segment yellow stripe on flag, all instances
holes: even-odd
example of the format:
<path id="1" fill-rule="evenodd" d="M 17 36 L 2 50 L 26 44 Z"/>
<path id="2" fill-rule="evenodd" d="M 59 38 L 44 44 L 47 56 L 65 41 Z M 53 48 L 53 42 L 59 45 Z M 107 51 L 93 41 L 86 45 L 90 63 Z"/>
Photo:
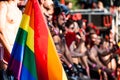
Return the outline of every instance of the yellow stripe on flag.
<path id="1" fill-rule="evenodd" d="M 20 27 L 21 28 L 26 31 L 29 31 L 26 29 L 28 29 L 30 18 L 31 17 L 25 14 L 23 14 L 21 22 Z"/>
<path id="2" fill-rule="evenodd" d="M 29 48 L 34 52 L 34 31 L 29 25 L 28 29 L 28 33 L 27 42 L 26 43 Z"/>

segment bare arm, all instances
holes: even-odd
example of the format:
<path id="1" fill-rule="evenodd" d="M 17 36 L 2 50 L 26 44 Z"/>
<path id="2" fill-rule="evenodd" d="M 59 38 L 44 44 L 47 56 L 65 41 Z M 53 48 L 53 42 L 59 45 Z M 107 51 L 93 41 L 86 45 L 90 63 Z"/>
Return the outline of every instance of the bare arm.
<path id="1" fill-rule="evenodd" d="M 104 49 L 98 49 L 97 47 L 98 54 L 102 56 L 105 56 L 109 54 L 110 50 Z"/>
<path id="2" fill-rule="evenodd" d="M 64 44 L 65 52 L 63 53 L 62 51 L 61 55 L 62 54 L 61 60 L 63 60 L 68 66 L 68 64 L 72 64 L 72 59 L 70 53 L 69 55 L 69 51 L 66 45 L 67 44 Z M 57 51 L 61 50 L 60 41 L 60 39 L 58 35 L 55 35 L 53 38 L 53 40 L 55 44 Z M 56 45 L 56 43 L 57 43 L 57 44 Z"/>
<path id="3" fill-rule="evenodd" d="M 104 66 L 101 62 L 98 57 L 98 53 L 95 51 L 93 50 L 95 49 L 92 49 L 89 54 L 89 58 L 93 61 L 93 63 L 97 64 L 99 67 L 104 67 Z"/>
<path id="4" fill-rule="evenodd" d="M 65 45 L 65 54 L 67 58 L 70 62 L 72 64 L 73 64 L 72 57 L 68 48 L 66 44 Z"/>
<path id="5" fill-rule="evenodd" d="M 70 49 L 69 47 L 72 57 L 81 57 L 86 55 L 84 54 L 79 53 L 73 50 L 76 48 L 74 47 L 75 45 L 75 41 L 73 41 L 70 46 Z"/>

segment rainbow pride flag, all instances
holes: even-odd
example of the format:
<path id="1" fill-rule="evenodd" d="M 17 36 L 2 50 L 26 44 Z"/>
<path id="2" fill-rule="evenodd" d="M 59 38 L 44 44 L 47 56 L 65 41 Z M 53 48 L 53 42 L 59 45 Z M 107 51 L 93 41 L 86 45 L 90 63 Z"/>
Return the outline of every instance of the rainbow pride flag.
<path id="1" fill-rule="evenodd" d="M 15 80 L 67 80 L 67 78 L 61 63 L 57 54 L 56 48 L 55 47 L 46 22 L 39 4 L 38 0 L 28 0 L 24 13 L 22 19 L 17 35 L 12 52 L 8 66 L 8 70 L 7 68 L 8 73 L 12 75 L 12 77 L 13 75 Z"/>

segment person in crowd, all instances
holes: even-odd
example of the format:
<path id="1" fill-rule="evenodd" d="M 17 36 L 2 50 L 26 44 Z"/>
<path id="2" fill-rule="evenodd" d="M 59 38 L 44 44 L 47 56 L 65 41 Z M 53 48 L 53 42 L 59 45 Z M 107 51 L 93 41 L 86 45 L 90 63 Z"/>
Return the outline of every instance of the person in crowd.
<path id="1" fill-rule="evenodd" d="M 93 2 L 91 8 L 92 9 L 97 9 L 98 7 L 96 2 Z"/>
<path id="2" fill-rule="evenodd" d="M 4 58 L 3 56 L 2 62 L 6 63 L 7 64 L 6 60 L 7 62 L 9 59 L 10 54 L 12 50 L 13 46 L 16 36 L 16 35 L 18 31 L 19 26 L 22 18 L 22 13 L 17 6 L 18 0 L 1 0 L 0 3 L 0 42 L 1 44 L 4 48 L 4 52 L 2 53 L 0 53 L 0 55 L 3 54 Z"/>
<path id="3" fill-rule="evenodd" d="M 104 5 L 102 1 L 98 1 L 98 8 L 99 10 L 104 12 L 107 13 L 108 11 L 105 7 L 104 9 Z"/>
<path id="4" fill-rule="evenodd" d="M 69 9 L 71 10 L 73 7 L 73 3 L 70 1 L 65 1 L 65 4 L 68 8 Z"/>
<path id="5" fill-rule="evenodd" d="M 52 23 L 53 25 L 54 26 L 50 27 L 51 33 L 54 43 L 56 47 L 57 52 L 59 56 L 65 70 L 67 74 L 67 76 L 72 76 L 75 71 L 75 73 L 77 72 L 73 64 L 72 58 L 70 52 L 66 43 L 65 36 L 66 29 L 65 25 L 66 21 L 66 15 L 68 14 L 69 10 L 65 5 L 61 4 L 57 4 L 57 6 L 55 3 L 53 18 L 53 23 Z"/>
<path id="6" fill-rule="evenodd" d="M 88 63 L 92 69 L 97 70 L 95 71 L 99 71 L 101 69 L 106 69 L 106 67 L 100 60 L 98 54 L 98 46 L 101 40 L 97 38 L 99 37 L 98 36 L 95 31 L 91 31 L 90 36 L 90 41 L 88 49 L 87 47 L 88 51 Z M 105 71 L 103 71 L 103 75 L 104 74 L 102 77 L 104 76 L 104 79 L 107 80 L 107 75 Z M 101 76 L 101 75 L 102 74 L 98 75 Z M 100 78 L 101 78 L 101 77 L 100 76 Z"/>
<path id="7" fill-rule="evenodd" d="M 53 29 L 54 26 L 53 26 L 53 24 L 52 24 L 53 13 L 54 13 L 54 4 L 52 0 L 41 0 L 40 3 L 43 13 L 45 17 L 46 18 L 47 24 L 48 25 L 49 29 Z M 51 31 L 51 30 L 50 31 Z"/>
<path id="8" fill-rule="evenodd" d="M 109 46 L 107 46 L 113 50 L 110 52 L 111 54 L 110 58 L 111 56 L 111 60 L 108 65 L 108 68 L 112 70 L 113 72 L 113 76 L 115 76 L 116 72 L 115 74 L 117 66 L 116 59 L 117 55 L 115 54 L 117 49 L 118 49 L 117 46 L 117 42 L 115 40 L 115 34 L 112 29 L 111 29 L 109 33 Z"/>
<path id="9" fill-rule="evenodd" d="M 54 4 L 52 0 L 40 0 L 40 5 L 44 14 L 47 18 L 50 17 L 51 17 L 51 16 L 54 12 Z"/>
<path id="10" fill-rule="evenodd" d="M 102 39 L 101 43 L 100 43 L 98 51 L 99 53 L 98 52 L 99 56 L 99 57 L 101 61 L 106 67 L 105 71 L 106 71 L 109 76 L 113 76 L 111 78 L 113 77 L 114 79 L 116 72 L 115 74 L 117 64 L 116 66 L 116 59 L 115 59 L 117 55 L 113 53 L 115 52 L 114 48 L 110 48 L 110 44 L 109 41 Z"/>
<path id="11" fill-rule="evenodd" d="M 84 70 L 86 68 L 87 75 L 90 79 L 89 67 L 87 63 L 87 54 L 86 56 L 87 50 L 85 46 L 85 34 L 84 29 L 80 28 L 82 26 L 82 22 L 79 22 L 79 25 L 78 22 L 79 21 L 77 21 L 70 19 L 68 21 L 67 19 L 66 26 L 68 29 L 66 33 L 66 37 L 64 38 L 66 38 L 66 42 L 72 56 L 73 62 L 77 65 L 81 64 L 81 65 L 83 68 Z M 80 74 L 80 76 L 81 76 L 85 73 L 81 71 L 82 70 L 78 68 L 78 70 Z M 82 72 L 82 75 L 81 74 Z"/>
<path id="12" fill-rule="evenodd" d="M 18 4 L 17 4 L 19 8 L 22 12 L 23 13 L 25 9 L 25 6 L 28 0 L 19 0 Z"/>

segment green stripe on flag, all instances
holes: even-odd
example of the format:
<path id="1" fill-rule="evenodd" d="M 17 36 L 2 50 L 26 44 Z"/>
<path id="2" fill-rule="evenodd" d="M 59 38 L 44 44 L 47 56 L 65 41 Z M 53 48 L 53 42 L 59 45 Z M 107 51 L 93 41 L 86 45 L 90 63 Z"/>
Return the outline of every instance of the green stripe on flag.
<path id="1" fill-rule="evenodd" d="M 26 41 L 27 35 L 28 33 L 22 29 L 20 27 L 19 29 L 16 37 L 16 41 L 14 41 L 22 45 L 23 47 L 26 43 Z"/>
<path id="2" fill-rule="evenodd" d="M 23 60 L 24 58 L 23 63 L 23 64 L 29 71 L 36 79 L 37 80 L 37 74 L 36 69 L 35 56 L 33 52 L 26 46 L 25 47 L 25 51 L 24 56 Z"/>

